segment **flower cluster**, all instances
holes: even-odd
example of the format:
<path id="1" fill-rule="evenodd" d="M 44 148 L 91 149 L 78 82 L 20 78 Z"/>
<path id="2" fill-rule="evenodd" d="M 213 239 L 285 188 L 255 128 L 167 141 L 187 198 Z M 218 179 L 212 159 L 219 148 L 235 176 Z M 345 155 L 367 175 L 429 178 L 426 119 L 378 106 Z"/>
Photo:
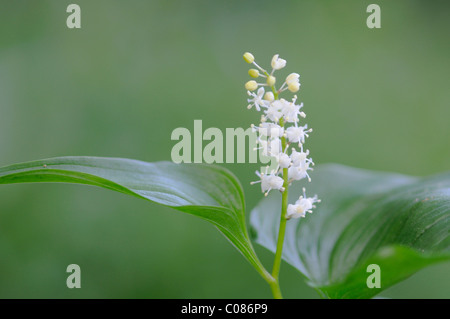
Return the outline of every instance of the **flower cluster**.
<path id="1" fill-rule="evenodd" d="M 252 129 L 258 133 L 257 142 L 264 155 L 276 159 L 277 167 L 269 172 L 267 166 L 264 172 L 256 172 L 259 180 L 251 184 L 260 183 L 262 191 L 267 196 L 271 190 L 278 190 L 284 192 L 291 183 L 306 178 L 311 181 L 308 171 L 312 170 L 313 162 L 309 155 L 309 150 L 304 150 L 303 146 L 305 139 L 312 130 L 306 124 L 300 125 L 300 118 L 305 118 L 306 114 L 302 111 L 303 103 L 298 104 L 296 95 L 289 101 L 283 98 L 279 98 L 279 94 L 287 90 L 293 93 L 299 92 L 300 86 L 300 75 L 296 73 L 290 73 L 280 87 L 276 89 L 275 85 L 277 81 L 274 72 L 286 67 L 286 60 L 280 58 L 278 54 L 274 55 L 271 62 L 272 69 L 270 73 L 258 65 L 251 53 L 246 52 L 243 57 L 246 62 L 256 67 L 249 70 L 249 75 L 253 78 L 262 78 L 264 83 L 259 83 L 254 80 L 249 81 L 244 85 L 249 96 L 248 103 L 248 109 L 254 108 L 263 113 L 259 125 L 251 125 Z M 315 203 L 320 201 L 316 196 L 307 198 L 303 187 L 303 195 L 293 204 L 288 205 L 285 219 L 305 217 L 306 212 L 311 213 Z"/>

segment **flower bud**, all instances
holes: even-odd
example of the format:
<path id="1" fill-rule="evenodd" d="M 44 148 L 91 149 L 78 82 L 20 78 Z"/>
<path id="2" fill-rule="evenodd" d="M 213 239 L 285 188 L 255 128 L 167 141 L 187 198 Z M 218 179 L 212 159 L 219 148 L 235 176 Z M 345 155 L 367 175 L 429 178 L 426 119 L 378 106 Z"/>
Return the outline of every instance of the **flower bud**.
<path id="1" fill-rule="evenodd" d="M 251 53 L 247 52 L 245 52 L 243 56 L 244 60 L 248 63 L 249 63 L 249 64 L 254 62 L 254 57 Z"/>
<path id="2" fill-rule="evenodd" d="M 275 84 L 276 80 L 277 79 L 273 76 L 269 75 L 267 78 L 267 83 L 269 86 L 273 86 Z"/>
<path id="3" fill-rule="evenodd" d="M 289 86 L 290 83 L 299 82 L 299 79 L 300 75 L 296 73 L 293 73 L 289 74 L 286 78 L 286 84 L 288 84 Z"/>
<path id="4" fill-rule="evenodd" d="M 274 94 L 271 92 L 266 92 L 264 96 L 264 100 L 271 102 L 274 100 Z"/>
<path id="5" fill-rule="evenodd" d="M 256 69 L 250 69 L 248 72 L 248 73 L 251 77 L 255 78 L 259 77 L 259 71 Z"/>
<path id="6" fill-rule="evenodd" d="M 292 82 L 288 84 L 288 87 L 289 91 L 294 92 L 292 93 L 298 92 L 300 87 L 300 83 L 298 82 Z"/>
<path id="7" fill-rule="evenodd" d="M 245 89 L 250 90 L 248 91 L 253 91 L 257 89 L 258 85 L 256 81 L 252 80 L 245 83 Z"/>

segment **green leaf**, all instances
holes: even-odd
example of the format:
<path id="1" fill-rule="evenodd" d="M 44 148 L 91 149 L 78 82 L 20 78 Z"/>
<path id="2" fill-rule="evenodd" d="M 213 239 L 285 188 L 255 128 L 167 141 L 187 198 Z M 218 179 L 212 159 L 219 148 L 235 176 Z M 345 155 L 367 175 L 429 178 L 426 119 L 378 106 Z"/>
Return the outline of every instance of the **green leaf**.
<path id="1" fill-rule="evenodd" d="M 283 259 L 296 268 L 306 277 L 310 285 L 316 288 L 323 297 L 336 298 L 369 298 L 392 285 L 406 278 L 422 268 L 431 264 L 450 259 L 450 173 L 421 178 L 389 173 L 375 172 L 333 164 L 318 166 L 313 173 L 313 181 L 307 184 L 293 183 L 289 190 L 289 202 L 293 203 L 301 193 L 301 186 L 307 186 L 307 196 L 318 195 L 322 202 L 318 204 L 313 214 L 307 214 L 306 218 L 289 220 L 287 224 Z M 257 243 L 275 252 L 281 204 L 281 195 L 274 193 L 263 199 L 251 213 L 251 227 Z M 381 288 L 368 288 L 365 281 L 372 273 L 366 271 L 369 264 L 378 264 L 380 268 Z"/>
<path id="2" fill-rule="evenodd" d="M 81 157 L 60 157 L 18 164 L 0 168 L 0 184 L 47 182 L 77 183 L 98 186 L 155 202 L 197 216 L 214 224 L 226 237 L 244 256 L 264 278 L 270 277 L 256 256 L 247 232 L 245 220 L 245 208 L 244 195 L 239 181 L 230 171 L 218 166 L 195 164 L 176 164 L 169 162 L 148 163 L 135 160 L 115 158 Z"/>

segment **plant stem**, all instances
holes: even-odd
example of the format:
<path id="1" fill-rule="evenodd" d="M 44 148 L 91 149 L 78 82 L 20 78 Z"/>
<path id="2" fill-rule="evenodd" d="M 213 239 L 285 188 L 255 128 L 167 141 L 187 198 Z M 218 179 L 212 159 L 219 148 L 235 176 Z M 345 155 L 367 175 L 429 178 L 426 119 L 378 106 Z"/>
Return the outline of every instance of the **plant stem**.
<path id="1" fill-rule="evenodd" d="M 280 269 L 282 252 L 284 241 L 286 225 L 287 220 L 285 216 L 287 211 L 287 198 L 288 196 L 287 189 L 286 187 L 282 195 L 282 206 L 281 210 L 280 223 L 278 235 L 277 246 L 274 263 L 272 273 L 272 275 L 276 281 L 278 279 Z M 283 169 L 283 179 L 286 175 L 287 178 L 287 169 Z M 286 177 L 285 182 L 286 184 Z"/>
<path id="2" fill-rule="evenodd" d="M 281 263 L 282 252 L 284 241 L 286 225 L 286 219 L 288 200 L 288 169 L 283 167 L 283 184 L 284 190 L 282 194 L 282 203 L 281 210 L 280 223 L 278 235 L 277 245 L 273 267 L 272 274 L 270 277 L 266 275 L 264 277 L 270 286 L 272 291 L 273 297 L 276 299 L 283 299 L 281 292 L 279 282 L 279 275 Z M 286 149 L 287 144 L 286 137 L 281 137 L 282 151 Z M 278 92 L 272 84 L 271 89 L 274 95 L 274 99 L 277 100 L 278 98 Z M 282 117 L 279 121 L 279 125 L 284 128 L 284 120 Z M 268 72 L 264 72 L 265 76 L 269 76 Z"/>
<path id="3" fill-rule="evenodd" d="M 273 280 L 275 281 L 269 282 L 269 284 L 271 288 L 274 299 L 281 299 L 283 298 L 281 292 L 278 280 Z"/>
<path id="4" fill-rule="evenodd" d="M 279 283 L 279 275 L 281 264 L 282 251 L 284 242 L 286 226 L 286 219 L 288 200 L 288 188 L 289 184 L 288 179 L 288 168 L 283 168 L 283 178 L 284 182 L 283 184 L 284 190 L 282 194 L 282 200 L 280 222 L 277 242 L 277 246 L 275 256 L 272 273 L 272 276 L 274 280 L 274 284 L 271 284 L 272 293 L 275 299 L 282 299 L 282 296 Z M 282 150 L 284 151 L 286 148 L 287 142 L 284 136 L 281 138 Z M 283 119 L 280 119 L 280 126 L 284 128 L 284 123 Z"/>

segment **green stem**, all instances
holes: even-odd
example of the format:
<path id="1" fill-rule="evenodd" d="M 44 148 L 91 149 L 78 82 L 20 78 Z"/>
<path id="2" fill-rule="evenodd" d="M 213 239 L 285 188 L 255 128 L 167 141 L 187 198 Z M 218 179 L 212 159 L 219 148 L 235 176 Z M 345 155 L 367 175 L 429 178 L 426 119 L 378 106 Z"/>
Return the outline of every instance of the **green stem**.
<path id="1" fill-rule="evenodd" d="M 286 218 L 288 202 L 288 188 L 289 184 L 288 179 L 288 169 L 283 167 L 283 178 L 284 182 L 283 184 L 284 190 L 282 194 L 282 200 L 280 222 L 278 235 L 276 252 L 273 266 L 272 275 L 274 281 L 271 285 L 272 293 L 275 299 L 282 299 L 282 296 L 279 283 L 279 275 L 281 264 L 282 253 L 285 235 L 286 225 Z M 286 138 L 282 136 L 281 141 L 282 147 L 282 151 L 284 151 L 286 147 L 287 143 Z M 281 127 L 284 127 L 284 122 L 281 118 L 279 123 Z"/>
<path id="2" fill-rule="evenodd" d="M 283 299 L 280 288 L 278 280 L 273 280 L 275 281 L 269 282 L 269 284 L 271 288 L 274 299 Z"/>
<path id="3" fill-rule="evenodd" d="M 278 280 L 281 263 L 282 251 L 284 242 L 286 226 L 286 221 L 287 221 L 286 217 L 288 200 L 287 177 L 287 167 L 283 171 L 283 177 L 285 181 L 284 184 L 285 189 L 282 195 L 282 205 L 281 210 L 280 223 L 278 235 L 277 246 L 274 263 L 272 272 L 272 276 L 277 282 Z"/>
<path id="4" fill-rule="evenodd" d="M 281 210 L 280 223 L 278 235 L 277 245 L 273 267 L 272 273 L 271 277 L 269 274 L 264 274 L 263 276 L 270 286 L 272 291 L 273 297 L 276 299 L 283 299 L 281 292 L 279 281 L 279 275 L 281 263 L 282 252 L 284 241 L 286 226 L 286 219 L 288 200 L 288 169 L 283 167 L 283 184 L 284 190 L 282 194 L 282 205 Z M 286 137 L 281 137 L 282 151 L 286 149 L 287 144 Z M 271 85 L 271 89 L 274 95 L 274 100 L 278 99 L 278 93 L 275 87 Z M 284 128 L 284 121 L 282 117 L 279 121 L 279 125 Z M 268 72 L 264 72 L 265 76 L 269 76 Z"/>

